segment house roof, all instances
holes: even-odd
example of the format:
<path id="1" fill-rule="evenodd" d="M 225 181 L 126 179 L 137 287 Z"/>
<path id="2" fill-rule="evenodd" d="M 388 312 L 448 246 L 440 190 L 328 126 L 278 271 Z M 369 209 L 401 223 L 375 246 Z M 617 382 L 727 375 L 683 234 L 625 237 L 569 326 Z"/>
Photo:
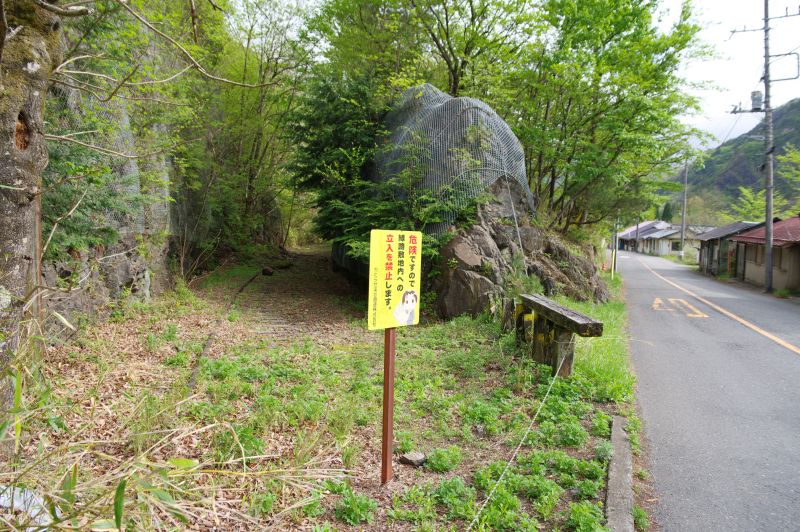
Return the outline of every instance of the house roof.
<path id="1" fill-rule="evenodd" d="M 691 225 L 687 225 L 687 230 L 692 231 L 696 235 L 701 235 L 716 229 L 717 228 L 713 226 Z"/>
<path id="2" fill-rule="evenodd" d="M 641 239 L 648 234 L 670 226 L 667 222 L 657 220 L 655 221 L 649 221 L 638 223 L 639 231 L 639 238 Z M 636 239 L 636 225 L 628 228 L 622 232 L 618 233 L 618 238 L 621 240 L 632 239 Z"/>
<path id="3" fill-rule="evenodd" d="M 773 222 L 773 247 L 785 247 L 793 245 L 800 244 L 800 214 L 793 217 Z M 758 244 L 765 244 L 765 235 L 766 227 L 762 225 L 730 238 L 733 240 L 739 242 Z"/>
<path id="4" fill-rule="evenodd" d="M 739 221 L 702 233 L 698 238 L 699 241 L 707 241 L 727 237 L 744 231 L 760 224 L 757 222 Z"/>
<path id="5" fill-rule="evenodd" d="M 644 239 L 658 239 L 666 237 L 679 232 L 679 229 L 672 227 L 670 227 L 665 229 L 661 229 L 647 235 Z"/>

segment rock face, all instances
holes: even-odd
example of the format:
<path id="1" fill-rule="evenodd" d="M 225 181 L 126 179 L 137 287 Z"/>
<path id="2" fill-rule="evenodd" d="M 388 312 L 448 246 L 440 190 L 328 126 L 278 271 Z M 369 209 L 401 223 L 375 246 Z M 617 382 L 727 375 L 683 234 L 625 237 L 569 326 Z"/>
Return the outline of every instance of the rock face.
<path id="1" fill-rule="evenodd" d="M 525 191 L 514 179 L 500 179 L 488 189 L 494 199 L 478 208 L 478 223 L 468 229 L 462 230 L 444 246 L 441 252 L 443 273 L 433 285 L 438 295 L 437 304 L 439 313 L 447 318 L 465 314 L 475 315 L 489 307 L 493 296 L 500 296 L 504 291 L 504 280 L 515 271 L 538 277 L 547 296 L 562 293 L 574 299 L 604 301 L 608 298 L 607 288 L 597 275 L 596 269 L 590 260 L 572 253 L 558 236 L 532 225 Z"/>

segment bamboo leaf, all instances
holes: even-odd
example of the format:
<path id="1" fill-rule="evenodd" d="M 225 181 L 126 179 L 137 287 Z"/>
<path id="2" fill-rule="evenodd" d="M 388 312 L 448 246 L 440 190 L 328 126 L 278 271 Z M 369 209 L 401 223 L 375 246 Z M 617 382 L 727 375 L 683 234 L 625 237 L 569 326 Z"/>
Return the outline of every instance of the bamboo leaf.
<path id="1" fill-rule="evenodd" d="M 16 412 L 20 412 L 22 407 L 22 374 L 20 370 L 17 370 L 15 377 L 14 392 L 14 403 L 13 405 Z M 22 416 L 16 413 L 15 418 L 15 424 L 14 428 L 15 432 L 15 454 L 19 453 L 21 441 L 22 423 Z"/>
<path id="2" fill-rule="evenodd" d="M 90 525 L 90 530 L 94 531 L 97 530 L 113 530 L 118 529 L 113 521 L 107 519 L 101 520 L 95 522 Z"/>
<path id="3" fill-rule="evenodd" d="M 122 529 L 122 521 L 124 506 L 124 499 L 126 483 L 126 479 L 122 479 L 116 489 L 114 500 L 114 519 L 117 529 Z"/>
<path id="4" fill-rule="evenodd" d="M 199 461 L 194 459 L 182 458 L 173 458 L 169 460 L 170 464 L 178 469 L 191 469 L 196 467 L 199 465 Z"/>

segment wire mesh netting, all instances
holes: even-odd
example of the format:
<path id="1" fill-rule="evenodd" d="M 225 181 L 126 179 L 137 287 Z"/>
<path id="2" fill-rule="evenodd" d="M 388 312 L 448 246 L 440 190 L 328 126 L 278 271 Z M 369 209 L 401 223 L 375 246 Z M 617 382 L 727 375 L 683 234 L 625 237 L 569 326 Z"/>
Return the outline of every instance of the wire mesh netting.
<path id="1" fill-rule="evenodd" d="M 416 186 L 429 190 L 443 204 L 451 206 L 453 210 L 444 212 L 443 221 L 426 227 L 426 232 L 436 235 L 444 234 L 454 221 L 458 210 L 467 206 L 471 199 L 478 196 L 499 179 L 503 178 L 516 180 L 527 194 L 529 206 L 533 211 L 533 198 L 526 178 L 523 148 L 509 126 L 483 101 L 467 97 L 453 98 L 432 86 L 427 84 L 406 91 L 386 119 L 389 135 L 386 149 L 377 157 L 377 180 L 386 181 L 413 168 Z"/>

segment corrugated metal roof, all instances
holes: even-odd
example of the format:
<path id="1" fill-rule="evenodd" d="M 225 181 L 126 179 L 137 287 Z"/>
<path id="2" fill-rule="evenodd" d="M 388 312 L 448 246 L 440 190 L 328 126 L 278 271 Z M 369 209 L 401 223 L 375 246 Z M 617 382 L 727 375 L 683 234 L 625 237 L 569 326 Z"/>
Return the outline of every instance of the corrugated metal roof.
<path id="1" fill-rule="evenodd" d="M 784 247 L 797 244 L 800 244 L 800 215 L 784 220 L 773 222 L 773 247 Z M 765 233 L 766 229 L 763 225 L 732 237 L 731 240 L 739 242 L 759 244 L 765 244 Z"/>
<path id="2" fill-rule="evenodd" d="M 743 231 L 753 227 L 759 225 L 759 222 L 738 221 L 712 230 L 701 234 L 698 238 L 701 241 L 706 241 L 714 239 L 723 238 Z"/>
<path id="3" fill-rule="evenodd" d="M 647 235 L 644 239 L 658 239 L 666 237 L 679 232 L 679 230 L 675 228 L 666 228 L 668 229 L 663 229 Z"/>
<path id="4" fill-rule="evenodd" d="M 670 225 L 666 222 L 658 220 L 654 221 L 641 222 L 639 225 L 639 238 L 641 239 L 646 232 L 652 232 L 652 230 L 659 230 Z M 632 239 L 636 239 L 636 227 L 635 225 L 618 234 L 618 238 L 621 240 Z"/>

